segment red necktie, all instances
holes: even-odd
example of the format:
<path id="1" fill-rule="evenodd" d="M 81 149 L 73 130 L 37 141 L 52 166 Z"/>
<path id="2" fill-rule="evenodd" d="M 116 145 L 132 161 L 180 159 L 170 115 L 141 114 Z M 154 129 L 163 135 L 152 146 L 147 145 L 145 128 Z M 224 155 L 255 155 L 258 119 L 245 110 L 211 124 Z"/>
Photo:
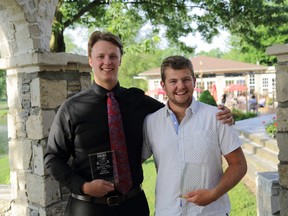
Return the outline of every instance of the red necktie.
<path id="1" fill-rule="evenodd" d="M 114 176 L 117 184 L 117 177 L 120 185 L 116 185 L 117 189 L 123 194 L 127 194 L 132 186 L 132 182 L 127 151 L 126 146 L 125 136 L 123 128 L 122 120 L 120 111 L 118 103 L 115 98 L 113 92 L 108 92 L 107 95 L 108 96 L 107 101 L 108 116 L 108 120 L 110 139 L 111 149 L 114 150 L 116 163 L 113 164 L 116 169 Z"/>

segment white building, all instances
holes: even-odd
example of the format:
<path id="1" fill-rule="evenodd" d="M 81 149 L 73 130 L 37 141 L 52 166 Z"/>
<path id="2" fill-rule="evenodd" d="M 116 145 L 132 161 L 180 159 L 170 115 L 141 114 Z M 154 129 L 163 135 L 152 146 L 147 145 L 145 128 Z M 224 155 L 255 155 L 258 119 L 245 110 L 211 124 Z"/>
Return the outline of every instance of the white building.
<path id="1" fill-rule="evenodd" d="M 191 60 L 193 65 L 196 78 L 196 91 L 194 92 L 196 99 L 201 94 L 200 90 L 209 90 L 211 93 L 213 88 L 217 90 L 217 102 L 220 103 L 222 95 L 225 93 L 232 98 L 236 98 L 243 94 L 246 98 L 253 94 L 259 99 L 264 96 L 267 100 L 275 101 L 276 83 L 275 67 L 268 67 L 260 65 L 221 59 L 203 56 L 192 57 Z M 158 95 L 158 89 L 161 88 L 160 83 L 160 68 L 156 68 L 140 73 L 139 76 L 148 81 L 148 94 L 153 97 L 161 101 L 165 101 L 165 95 L 162 91 Z M 237 84 L 241 86 L 246 86 L 245 90 L 236 90 L 230 91 L 226 88 L 232 84 Z"/>

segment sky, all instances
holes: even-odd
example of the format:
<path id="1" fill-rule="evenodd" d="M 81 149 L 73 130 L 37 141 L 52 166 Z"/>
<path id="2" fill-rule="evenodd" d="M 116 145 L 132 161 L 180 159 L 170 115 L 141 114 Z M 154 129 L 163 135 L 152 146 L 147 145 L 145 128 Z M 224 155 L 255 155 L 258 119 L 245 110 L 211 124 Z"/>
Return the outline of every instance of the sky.
<path id="1" fill-rule="evenodd" d="M 221 51 L 226 51 L 228 50 L 227 45 L 226 46 L 229 36 L 230 36 L 228 32 L 224 31 L 220 31 L 220 32 L 219 36 L 213 38 L 213 40 L 211 44 L 208 43 L 201 39 L 201 38 L 200 34 L 196 34 L 196 36 L 194 37 L 190 36 L 184 39 L 183 39 L 188 45 L 192 45 L 192 46 L 196 44 L 197 46 L 195 50 L 196 52 L 197 53 L 201 51 L 205 51 L 208 52 L 212 49 L 220 48 Z"/>

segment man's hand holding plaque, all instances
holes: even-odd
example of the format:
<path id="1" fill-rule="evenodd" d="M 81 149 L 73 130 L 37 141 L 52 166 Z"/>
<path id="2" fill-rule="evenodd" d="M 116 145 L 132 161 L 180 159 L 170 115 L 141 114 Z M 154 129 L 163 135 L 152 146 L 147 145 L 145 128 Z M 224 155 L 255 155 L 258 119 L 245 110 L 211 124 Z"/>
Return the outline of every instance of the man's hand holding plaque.
<path id="1" fill-rule="evenodd" d="M 117 177 L 115 177 L 113 169 L 114 164 L 113 163 L 113 157 L 115 157 L 114 152 L 115 151 L 104 151 L 106 152 L 102 152 L 91 154 L 89 154 L 89 158 L 91 170 L 92 177 L 94 180 L 97 179 L 102 179 L 106 181 L 108 181 L 112 183 L 117 184 Z"/>

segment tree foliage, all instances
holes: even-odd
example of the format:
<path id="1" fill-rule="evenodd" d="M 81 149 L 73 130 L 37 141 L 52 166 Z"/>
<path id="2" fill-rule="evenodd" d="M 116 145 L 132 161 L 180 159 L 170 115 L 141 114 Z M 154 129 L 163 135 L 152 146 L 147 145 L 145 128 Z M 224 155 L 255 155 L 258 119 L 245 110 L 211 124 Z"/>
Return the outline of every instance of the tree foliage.
<path id="1" fill-rule="evenodd" d="M 188 47 L 180 38 L 199 32 L 207 42 L 211 42 L 214 36 L 218 34 L 219 29 L 224 29 L 239 37 L 239 42 L 241 46 L 241 51 L 245 52 L 251 46 L 263 54 L 268 42 L 287 43 L 287 31 L 288 11 L 287 0 L 240 0 L 236 1 L 218 0 L 168 0 L 170 1 L 149 0 L 59 0 L 53 23 L 53 34 L 51 40 L 51 51 L 60 52 L 65 52 L 64 33 L 65 29 L 74 27 L 80 24 L 94 29 L 105 29 L 119 35 L 123 41 L 125 46 L 140 43 L 140 46 L 145 50 L 159 41 L 159 33 L 161 29 L 165 30 L 165 36 L 169 41 L 171 45 L 175 45 L 180 49 L 192 52 L 194 47 Z M 153 27 L 150 35 L 146 35 L 145 40 L 140 40 L 145 30 L 142 27 L 148 24 Z M 262 28 L 265 32 L 265 35 L 270 38 L 266 41 Z M 131 46 L 132 51 L 139 48 Z M 277 36 L 278 40 L 269 40 Z"/>
<path id="2" fill-rule="evenodd" d="M 147 81 L 142 79 L 139 79 L 138 74 L 147 70 L 149 70 L 152 68 L 160 68 L 161 63 L 163 59 L 170 55 L 184 55 L 188 57 L 188 54 L 178 49 L 175 49 L 171 48 L 163 50 L 158 49 L 154 49 L 147 53 L 128 53 L 123 56 L 122 63 L 120 68 L 119 79 L 122 86 L 129 87 L 134 86 L 143 89 L 145 92 L 147 89 Z M 160 69 L 159 72 L 160 74 Z"/>
<path id="3" fill-rule="evenodd" d="M 276 63 L 276 57 L 266 55 L 266 51 L 267 47 L 276 44 L 283 44 L 288 43 L 288 26 L 287 22 L 288 16 L 287 10 L 288 0 L 283 1 L 251 1 L 251 7 L 255 7 L 255 12 L 260 16 L 256 17 L 256 15 L 252 16 L 255 21 L 246 23 L 246 22 L 239 26 L 234 28 L 230 28 L 230 31 L 233 36 L 230 38 L 231 48 L 230 59 L 235 57 L 242 61 L 247 62 L 254 63 L 258 63 L 266 65 L 272 65 Z M 243 13 L 244 16 L 247 13 Z"/>
<path id="4" fill-rule="evenodd" d="M 219 49 L 221 48 L 214 48 L 216 49 L 211 49 L 211 50 L 207 52 L 208 51 L 201 51 L 198 53 L 196 54 L 199 56 L 207 56 L 217 58 L 223 58 L 221 57 L 225 54 L 224 52 Z"/>

